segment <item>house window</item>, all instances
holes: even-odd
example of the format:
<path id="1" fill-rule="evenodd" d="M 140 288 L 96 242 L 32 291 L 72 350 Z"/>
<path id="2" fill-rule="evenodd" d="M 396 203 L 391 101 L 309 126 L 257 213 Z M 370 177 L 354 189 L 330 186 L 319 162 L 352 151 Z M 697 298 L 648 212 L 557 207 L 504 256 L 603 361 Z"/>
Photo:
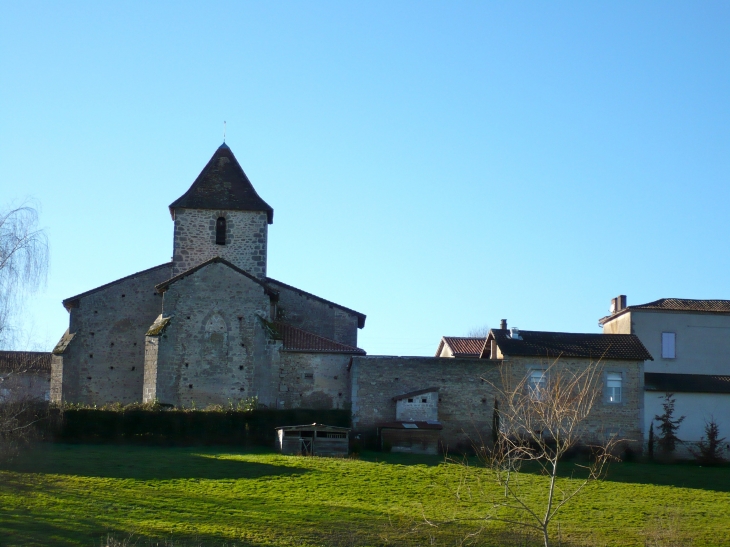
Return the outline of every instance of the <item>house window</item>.
<path id="1" fill-rule="evenodd" d="M 676 356 L 676 333 L 670 332 L 662 332 L 662 358 L 670 359 L 674 359 Z"/>
<path id="2" fill-rule="evenodd" d="M 606 378 L 607 384 L 607 401 L 610 403 L 622 403 L 622 373 L 608 373 Z"/>
<path id="3" fill-rule="evenodd" d="M 530 396 L 535 400 L 542 400 L 547 386 L 547 375 L 545 370 L 532 370 L 528 379 L 528 388 Z"/>
<path id="4" fill-rule="evenodd" d="M 223 217 L 219 217 L 216 222 L 216 241 L 215 241 L 217 245 L 225 245 L 226 239 L 226 219 Z"/>

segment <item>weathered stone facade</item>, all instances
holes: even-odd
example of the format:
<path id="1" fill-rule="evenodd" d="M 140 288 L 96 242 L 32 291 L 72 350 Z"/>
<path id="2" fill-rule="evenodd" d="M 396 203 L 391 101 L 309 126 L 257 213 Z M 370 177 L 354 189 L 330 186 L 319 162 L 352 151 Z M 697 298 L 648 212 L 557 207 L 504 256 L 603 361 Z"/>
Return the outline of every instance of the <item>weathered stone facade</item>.
<path id="1" fill-rule="evenodd" d="M 224 258 L 238 267 L 260 278 L 266 278 L 268 221 L 266 213 L 259 211 L 234 211 L 218 210 L 174 209 L 173 265 L 172 276 L 177 275 L 215 257 Z M 226 219 L 225 245 L 216 244 L 216 223 L 219 218 Z"/>
<path id="2" fill-rule="evenodd" d="M 91 405 L 118 402 L 126 404 L 141 401 L 144 369 L 145 333 L 160 312 L 163 299 L 154 286 L 170 277 L 172 267 L 169 263 L 152 268 L 66 300 L 64 304 L 69 312 L 69 333 L 73 333 L 73 339 L 63 347 L 57 346 L 51 367 L 51 397 L 53 402 L 66 401 Z"/>
<path id="3" fill-rule="evenodd" d="M 307 352 L 282 351 L 279 366 L 277 404 L 278 408 L 347 409 L 350 404 L 350 378 L 349 367 L 352 356 L 347 354 Z"/>
<path id="4" fill-rule="evenodd" d="M 351 372 L 352 394 L 353 431 L 367 437 L 373 436 L 379 423 L 395 421 L 396 417 L 396 402 L 392 399 L 402 394 L 431 386 L 438 387 L 438 416 L 443 428 L 439 436 L 442 446 L 453 449 L 468 449 L 475 443 L 491 438 L 491 427 L 496 390 L 492 386 L 502 386 L 502 374 L 506 366 L 512 379 L 516 380 L 536 368 L 544 368 L 548 365 L 539 359 L 522 357 L 505 360 L 408 357 L 354 356 Z M 588 438 L 594 435 L 617 434 L 622 438 L 640 443 L 642 439 L 641 423 L 643 412 L 643 361 L 619 361 L 609 360 L 602 363 L 603 373 L 619 372 L 624 375 L 624 400 L 619 404 L 607 403 L 602 390 L 585 425 Z M 560 362 L 560 366 L 573 369 L 589 366 L 592 360 L 572 358 Z"/>
<path id="5" fill-rule="evenodd" d="M 266 283 L 279 293 L 277 308 L 277 313 L 282 320 L 290 324 L 308 331 L 350 346 L 357 346 L 357 328 L 363 328 L 365 316 L 355 311 L 333 303 L 268 277 Z"/>

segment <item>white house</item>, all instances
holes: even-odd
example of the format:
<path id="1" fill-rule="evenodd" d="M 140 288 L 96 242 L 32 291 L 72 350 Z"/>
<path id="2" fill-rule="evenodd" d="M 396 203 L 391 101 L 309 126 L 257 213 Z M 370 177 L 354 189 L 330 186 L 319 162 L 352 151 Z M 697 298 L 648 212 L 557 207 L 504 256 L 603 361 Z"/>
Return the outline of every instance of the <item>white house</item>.
<path id="1" fill-rule="evenodd" d="M 675 400 L 675 417 L 686 416 L 677 433 L 679 438 L 688 443 L 700 440 L 704 434 L 705 424 L 714 419 L 718 424 L 721 437 L 730 438 L 730 300 L 698 300 L 667 298 L 644 304 L 627 306 L 625 294 L 611 300 L 611 314 L 599 320 L 605 334 L 636 334 L 655 359 L 645 363 L 644 419 L 645 440 L 651 424 L 655 416 L 663 413 L 662 403 L 665 393 L 673 393 Z"/>

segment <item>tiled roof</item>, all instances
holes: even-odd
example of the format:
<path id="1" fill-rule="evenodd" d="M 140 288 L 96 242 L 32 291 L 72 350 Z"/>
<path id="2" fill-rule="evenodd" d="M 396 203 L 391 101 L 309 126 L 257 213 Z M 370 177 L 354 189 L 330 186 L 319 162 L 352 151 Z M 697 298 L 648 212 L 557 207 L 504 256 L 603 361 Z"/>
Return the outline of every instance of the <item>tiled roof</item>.
<path id="1" fill-rule="evenodd" d="M 683 374 L 661 373 L 645 373 L 645 390 L 649 391 L 696 393 L 730 393 L 730 376 L 718 375 Z"/>
<path id="2" fill-rule="evenodd" d="M 694 311 L 724 313 L 730 313 L 730 300 L 700 300 L 669 298 L 661 299 L 645 304 L 630 306 L 630 308 L 639 309 L 653 309 L 683 311 Z"/>
<path id="3" fill-rule="evenodd" d="M 730 300 L 703 300 L 672 298 L 664 298 L 649 303 L 629 306 L 611 315 L 603 317 L 599 321 L 599 325 L 602 325 L 618 316 L 619 316 L 630 310 L 646 310 L 669 311 L 699 312 L 704 313 L 730 313 Z"/>
<path id="4" fill-rule="evenodd" d="M 336 353 L 366 355 L 365 351 L 359 348 L 340 343 L 281 322 L 272 323 L 277 331 L 282 337 L 283 341 L 283 350 L 287 351 L 304 352 L 313 352 Z"/>
<path id="5" fill-rule="evenodd" d="M 9 372 L 40 371 L 50 371 L 51 365 L 52 353 L 48 352 L 12 351 L 0 351 L 0 371 Z"/>
<path id="6" fill-rule="evenodd" d="M 269 225 L 273 222 L 273 209 L 257 193 L 229 147 L 224 143 L 216 151 L 186 193 L 175 201 L 169 206 L 171 211 L 177 208 L 200 209 L 214 209 L 256 211 L 266 211 Z"/>
<path id="7" fill-rule="evenodd" d="M 440 357 L 444 344 L 449 345 L 454 357 L 479 357 L 484 346 L 485 338 L 479 337 L 454 337 L 444 336 L 437 350 L 436 357 Z"/>
<path id="8" fill-rule="evenodd" d="M 628 334 L 563 333 L 559 332 L 527 331 L 519 330 L 520 339 L 513 339 L 510 335 L 510 330 L 491 329 L 488 339 L 494 338 L 503 355 L 508 356 L 531 356 L 552 358 L 565 357 L 585 357 L 595 359 L 644 360 L 654 360 L 637 336 Z"/>

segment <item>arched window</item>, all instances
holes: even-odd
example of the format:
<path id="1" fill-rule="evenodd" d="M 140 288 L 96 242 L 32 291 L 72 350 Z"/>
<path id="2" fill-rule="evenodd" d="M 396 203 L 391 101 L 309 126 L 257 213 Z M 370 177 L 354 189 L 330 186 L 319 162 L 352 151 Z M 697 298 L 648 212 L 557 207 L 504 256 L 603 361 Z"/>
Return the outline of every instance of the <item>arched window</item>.
<path id="1" fill-rule="evenodd" d="M 226 239 L 226 219 L 223 217 L 219 217 L 216 222 L 216 244 L 221 245 L 225 245 Z"/>

